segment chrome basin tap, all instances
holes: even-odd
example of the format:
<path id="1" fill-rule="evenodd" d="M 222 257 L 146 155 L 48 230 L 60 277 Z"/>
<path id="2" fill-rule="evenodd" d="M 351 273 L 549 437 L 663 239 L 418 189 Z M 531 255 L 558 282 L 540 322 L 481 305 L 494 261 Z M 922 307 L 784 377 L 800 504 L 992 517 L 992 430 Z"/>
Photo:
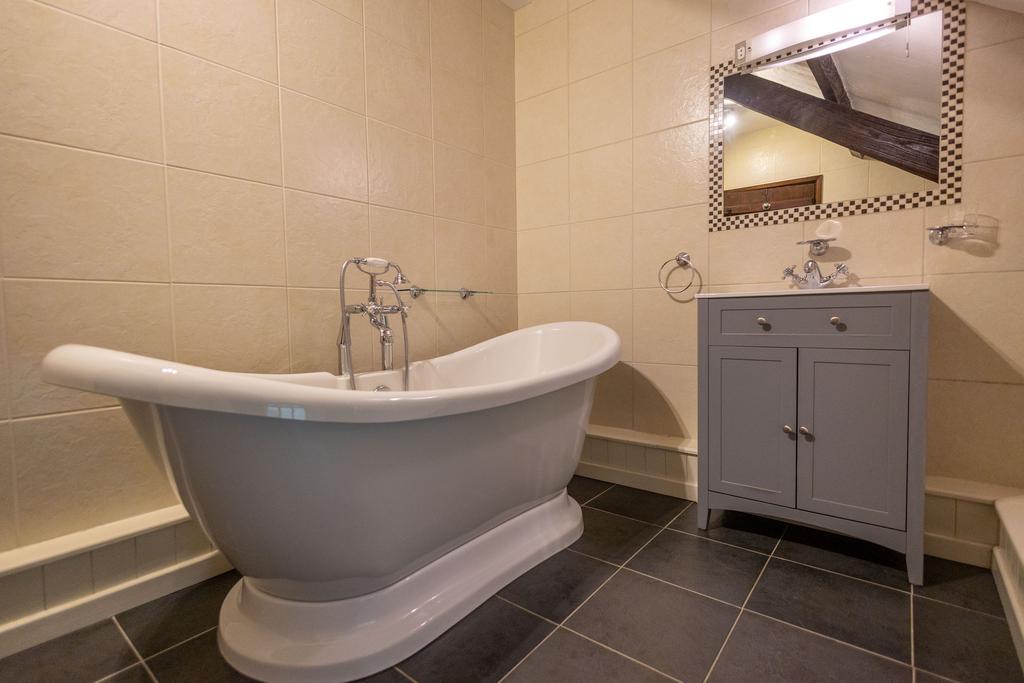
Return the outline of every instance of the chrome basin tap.
<path id="1" fill-rule="evenodd" d="M 849 272 L 848 267 L 842 263 L 836 264 L 834 271 L 825 277 L 822 273 L 819 264 L 813 260 L 807 260 L 803 266 L 804 276 L 796 275 L 796 265 L 787 267 L 783 272 L 783 279 L 790 279 L 801 289 L 815 289 L 825 287 L 838 280 L 841 276 L 845 277 Z"/>

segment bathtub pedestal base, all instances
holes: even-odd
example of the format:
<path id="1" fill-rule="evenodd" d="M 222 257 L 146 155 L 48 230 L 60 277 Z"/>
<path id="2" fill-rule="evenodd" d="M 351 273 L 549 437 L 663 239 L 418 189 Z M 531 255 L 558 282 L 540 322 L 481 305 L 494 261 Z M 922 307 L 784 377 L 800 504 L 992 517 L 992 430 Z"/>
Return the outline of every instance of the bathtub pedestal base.
<path id="1" fill-rule="evenodd" d="M 366 595 L 330 602 L 302 602 L 274 597 L 257 589 L 244 579 L 232 588 L 221 607 L 218 635 L 220 649 L 227 662 L 242 673 L 263 681 L 318 682 L 348 681 L 364 677 L 397 664 L 431 642 L 515 578 L 577 540 L 582 532 L 582 516 L 578 504 L 564 493 L 522 513 L 452 551 L 387 588 Z"/>

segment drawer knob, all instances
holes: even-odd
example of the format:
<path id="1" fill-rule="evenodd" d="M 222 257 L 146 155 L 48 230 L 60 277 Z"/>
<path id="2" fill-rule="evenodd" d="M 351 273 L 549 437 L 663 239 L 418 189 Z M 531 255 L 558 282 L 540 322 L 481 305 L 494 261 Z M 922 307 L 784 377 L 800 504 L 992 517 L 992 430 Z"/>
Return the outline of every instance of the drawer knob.
<path id="1" fill-rule="evenodd" d="M 793 428 L 789 425 L 785 424 L 782 429 L 784 433 L 789 434 L 793 434 L 794 432 Z"/>
<path id="2" fill-rule="evenodd" d="M 799 433 L 805 436 L 812 437 L 813 437 L 813 435 L 811 431 L 807 428 L 805 426 L 801 426 L 800 428 L 799 426 Z"/>
<path id="3" fill-rule="evenodd" d="M 756 323 L 760 326 L 765 327 L 769 324 L 767 318 L 760 316 L 756 318 Z"/>
<path id="4" fill-rule="evenodd" d="M 842 322 L 840 317 L 838 316 L 833 316 L 829 318 L 829 323 L 834 326 L 839 326 Z"/>

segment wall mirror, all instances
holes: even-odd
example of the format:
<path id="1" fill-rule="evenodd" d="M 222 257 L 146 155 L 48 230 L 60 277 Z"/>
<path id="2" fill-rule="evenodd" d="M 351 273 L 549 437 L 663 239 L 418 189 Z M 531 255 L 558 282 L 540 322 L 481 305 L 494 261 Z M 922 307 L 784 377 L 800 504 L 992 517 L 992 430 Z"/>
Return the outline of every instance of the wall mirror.
<path id="1" fill-rule="evenodd" d="M 737 44 L 735 59 L 711 69 L 710 226 L 715 230 L 825 218 L 953 202 L 959 199 L 961 142 L 964 9 L 961 0 L 861 0 L 836 6 Z"/>

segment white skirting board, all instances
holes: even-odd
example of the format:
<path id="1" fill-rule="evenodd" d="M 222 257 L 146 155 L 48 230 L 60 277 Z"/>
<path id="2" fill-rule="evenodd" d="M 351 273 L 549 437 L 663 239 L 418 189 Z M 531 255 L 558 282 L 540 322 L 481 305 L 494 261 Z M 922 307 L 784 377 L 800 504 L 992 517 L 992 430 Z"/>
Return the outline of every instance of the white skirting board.
<path id="1" fill-rule="evenodd" d="M 80 598 L 27 616 L 0 626 L 0 658 L 68 633 L 119 613 L 230 570 L 231 566 L 218 550 L 207 553 Z"/>

